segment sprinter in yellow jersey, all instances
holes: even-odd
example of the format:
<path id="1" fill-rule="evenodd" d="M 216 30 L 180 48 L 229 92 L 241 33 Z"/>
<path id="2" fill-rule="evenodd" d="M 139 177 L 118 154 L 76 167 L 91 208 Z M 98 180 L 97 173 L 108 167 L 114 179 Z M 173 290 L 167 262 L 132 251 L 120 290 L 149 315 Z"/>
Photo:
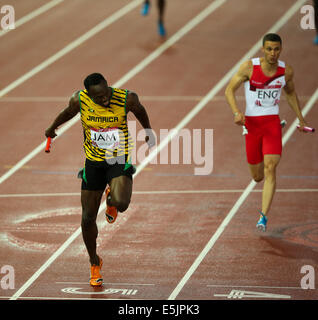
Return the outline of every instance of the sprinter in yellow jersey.
<path id="1" fill-rule="evenodd" d="M 95 286 L 100 286 L 104 283 L 100 273 L 102 265 L 102 260 L 96 253 L 96 241 L 98 233 L 96 219 L 103 193 L 106 188 L 106 199 L 107 203 L 106 220 L 112 224 L 117 218 L 117 211 L 124 212 L 129 207 L 132 191 L 132 177 L 134 170 L 130 160 L 130 153 L 133 143 L 128 131 L 127 122 L 127 112 L 132 112 L 146 131 L 146 141 L 150 147 L 155 146 L 155 138 L 152 132 L 147 112 L 140 102 L 136 93 L 127 90 L 123 90 L 110 87 L 104 77 L 98 73 L 93 73 L 84 80 L 85 90 L 74 93 L 70 100 L 69 104 L 56 118 L 51 125 L 45 132 L 46 137 L 56 138 L 55 130 L 61 125 L 80 113 L 84 136 L 84 141 L 83 145 L 86 157 L 84 169 L 79 174 L 82 179 L 81 195 L 82 211 L 82 220 L 81 224 L 83 239 L 89 255 L 91 266 L 91 274 L 90 285 Z"/>

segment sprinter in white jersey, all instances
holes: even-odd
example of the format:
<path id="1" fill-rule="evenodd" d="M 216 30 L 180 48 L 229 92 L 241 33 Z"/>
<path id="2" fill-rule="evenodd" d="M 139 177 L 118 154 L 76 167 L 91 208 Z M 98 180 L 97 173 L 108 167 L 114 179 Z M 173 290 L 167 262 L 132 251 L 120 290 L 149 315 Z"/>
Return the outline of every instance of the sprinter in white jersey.
<path id="1" fill-rule="evenodd" d="M 262 196 L 262 209 L 260 212 L 260 217 L 256 226 L 260 230 L 265 231 L 268 218 L 268 214 L 276 188 L 276 168 L 280 160 L 282 151 L 282 136 L 279 115 L 279 105 L 282 89 L 284 90 L 286 97 L 288 103 L 295 113 L 299 121 L 300 128 L 298 130 L 304 132 L 304 127 L 307 125 L 302 115 L 294 85 L 293 78 L 293 68 L 278 59 L 282 50 L 282 42 L 280 36 L 276 34 L 271 33 L 264 36 L 262 50 L 264 57 L 250 60 L 243 63 L 226 88 L 225 95 L 234 115 L 234 122 L 238 125 L 245 125 L 248 132 L 245 136 L 247 160 L 252 177 L 257 182 L 261 182 L 265 177 Z M 236 102 L 235 93 L 242 83 L 244 83 L 246 100 L 246 109 L 244 115 L 239 109 Z"/>

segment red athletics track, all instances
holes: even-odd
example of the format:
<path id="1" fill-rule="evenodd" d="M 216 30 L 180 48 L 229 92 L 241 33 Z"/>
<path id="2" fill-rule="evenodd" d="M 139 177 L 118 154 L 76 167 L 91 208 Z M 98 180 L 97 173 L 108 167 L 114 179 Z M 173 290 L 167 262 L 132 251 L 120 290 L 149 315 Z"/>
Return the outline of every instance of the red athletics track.
<path id="1" fill-rule="evenodd" d="M 258 186 L 244 198 L 242 205 L 236 208 L 236 203 L 251 180 L 245 160 L 244 143 L 240 128 L 236 127 L 223 97 L 224 87 L 218 83 L 272 26 L 284 16 L 295 2 L 291 0 L 257 2 L 250 0 L 240 0 L 240 7 L 231 1 L 217 2 L 220 6 L 137 74 L 121 86 L 137 92 L 148 111 L 154 130 L 174 128 L 212 88 L 219 88 L 214 97 L 185 127 L 189 129 L 213 129 L 213 172 L 205 176 L 194 176 L 195 163 L 187 165 L 148 164 L 136 177 L 131 207 L 111 226 L 106 224 L 101 213 L 98 218 L 99 228 L 98 251 L 104 261 L 103 272 L 104 288 L 94 289 L 88 286 L 89 269 L 88 258 L 78 230 L 81 212 L 79 198 L 80 182 L 76 177 L 77 170 L 84 164 L 80 123 L 76 123 L 54 142 L 52 152 L 48 155 L 43 152 L 34 155 L 25 165 L 0 184 L 0 267 L 11 264 L 15 272 L 15 289 L 0 289 L 0 299 L 188 299 L 209 300 L 226 299 L 317 300 L 317 289 L 301 290 L 302 266 L 311 265 L 317 273 L 318 223 L 316 215 L 318 183 L 317 150 L 317 135 L 293 133 L 286 143 L 278 173 L 278 188 L 273 205 L 267 234 L 260 234 L 255 231 L 262 185 Z M 165 42 L 156 35 L 156 12 L 153 7 L 149 17 L 140 17 L 140 3 L 136 7 L 95 35 L 0 98 L 1 114 L 1 144 L 0 171 L 1 177 L 44 141 L 44 130 L 66 104 L 70 95 L 82 86 L 82 80 L 89 72 L 103 72 L 111 84 L 121 81 L 130 70 Z M 2 90 L 105 19 L 135 1 L 122 0 L 99 2 L 94 7 L 89 0 L 68 0 L 61 3 L 1 38 L 1 86 Z M 277 30 L 283 37 L 284 49 L 281 58 L 295 68 L 297 92 L 304 107 L 317 90 L 316 69 L 317 48 L 312 45 L 313 31 L 300 29 L 299 9 Z M 196 0 L 186 7 L 183 0 L 169 1 L 166 16 L 168 39 L 206 8 L 214 1 Z M 18 19 L 43 5 L 45 1 L 30 1 L 26 2 L 13 1 Z M 287 120 L 286 134 L 295 117 L 283 99 L 281 103 L 281 117 Z M 318 127 L 316 101 L 306 117 L 311 126 Z M 216 239 L 209 251 L 201 253 L 214 234 Z M 228 220 L 226 228 L 220 233 L 219 224 Z M 235 215 L 229 220 L 228 213 L 234 209 Z M 74 242 L 66 242 L 74 235 Z M 137 142 L 137 151 L 143 143 Z M 261 55 L 256 49 L 254 56 Z"/>

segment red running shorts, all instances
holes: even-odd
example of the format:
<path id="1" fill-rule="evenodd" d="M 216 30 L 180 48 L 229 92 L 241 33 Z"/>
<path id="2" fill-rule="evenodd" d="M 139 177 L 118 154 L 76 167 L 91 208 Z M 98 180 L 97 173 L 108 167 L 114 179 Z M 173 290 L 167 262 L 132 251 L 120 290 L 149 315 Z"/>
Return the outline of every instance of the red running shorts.
<path id="1" fill-rule="evenodd" d="M 246 148 L 247 162 L 250 164 L 257 164 L 263 162 L 265 154 L 282 155 L 282 130 L 280 122 L 280 119 L 278 115 L 268 115 L 266 116 L 246 116 L 245 127 L 247 128 L 248 134 L 245 135 Z"/>

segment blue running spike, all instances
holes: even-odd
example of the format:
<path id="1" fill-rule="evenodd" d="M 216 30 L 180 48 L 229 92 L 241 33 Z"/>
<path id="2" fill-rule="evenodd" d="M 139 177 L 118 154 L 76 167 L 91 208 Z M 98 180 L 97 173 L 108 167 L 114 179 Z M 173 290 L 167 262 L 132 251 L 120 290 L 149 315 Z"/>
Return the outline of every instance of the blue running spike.
<path id="1" fill-rule="evenodd" d="M 268 219 L 261 211 L 259 211 L 261 215 L 261 216 L 256 225 L 257 229 L 264 232 L 266 231 L 266 227 Z"/>
<path id="2" fill-rule="evenodd" d="M 145 2 L 142 7 L 141 11 L 141 15 L 145 16 L 148 15 L 150 6 L 151 5 L 147 2 Z"/>
<path id="3" fill-rule="evenodd" d="M 163 37 L 164 35 L 165 37 L 166 33 L 163 23 L 159 21 L 158 24 L 158 31 L 159 35 Z"/>

